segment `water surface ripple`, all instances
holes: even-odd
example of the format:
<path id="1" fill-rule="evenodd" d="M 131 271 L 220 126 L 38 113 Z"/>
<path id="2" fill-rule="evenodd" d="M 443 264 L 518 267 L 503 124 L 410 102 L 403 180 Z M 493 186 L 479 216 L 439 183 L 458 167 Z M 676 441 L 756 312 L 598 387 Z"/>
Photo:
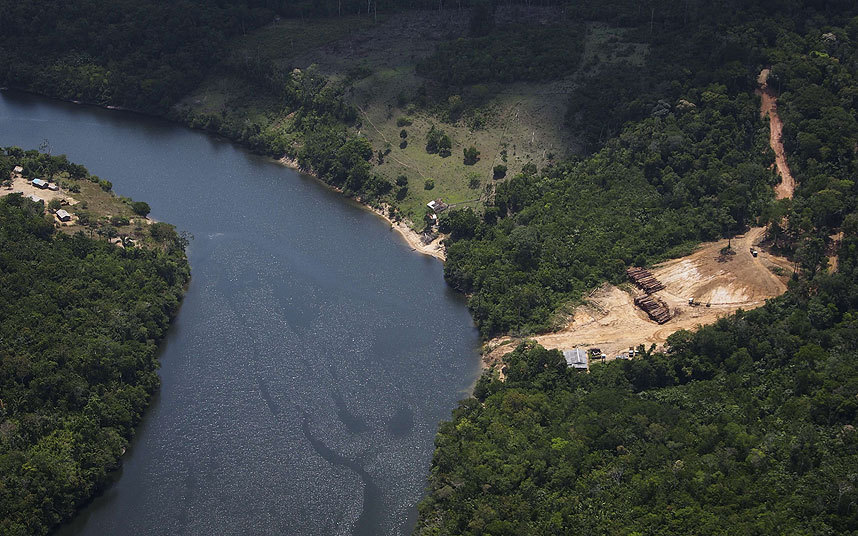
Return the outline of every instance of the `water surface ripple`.
<path id="1" fill-rule="evenodd" d="M 477 337 L 461 298 L 444 286 L 441 263 L 413 253 L 381 220 L 309 179 L 216 138 L 155 119 L 63 103 L 8 92 L 0 94 L 0 144 L 36 148 L 46 138 L 54 154 L 62 153 L 112 182 L 117 193 L 150 202 L 154 219 L 170 222 L 195 236 L 188 250 L 194 278 L 161 356 L 162 386 L 140 426 L 115 483 L 64 528 L 59 535 L 170 535 L 247 534 L 346 535 L 405 534 L 410 530 L 425 483 L 436 426 L 466 393 L 478 372 Z"/>

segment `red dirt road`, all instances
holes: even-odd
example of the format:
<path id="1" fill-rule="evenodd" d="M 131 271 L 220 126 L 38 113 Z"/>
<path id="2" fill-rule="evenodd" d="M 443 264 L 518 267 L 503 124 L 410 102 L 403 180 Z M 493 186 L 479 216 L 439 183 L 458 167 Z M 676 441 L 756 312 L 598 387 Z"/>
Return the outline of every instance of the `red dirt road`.
<path id="1" fill-rule="evenodd" d="M 777 98 L 768 84 L 769 69 L 763 69 L 758 78 L 759 88 L 756 93 L 761 96 L 761 117 L 769 116 L 770 122 L 770 144 L 775 154 L 775 165 L 781 178 L 781 182 L 775 188 L 776 199 L 792 198 L 796 183 L 787 163 L 782 138 L 783 124 L 777 113 Z"/>

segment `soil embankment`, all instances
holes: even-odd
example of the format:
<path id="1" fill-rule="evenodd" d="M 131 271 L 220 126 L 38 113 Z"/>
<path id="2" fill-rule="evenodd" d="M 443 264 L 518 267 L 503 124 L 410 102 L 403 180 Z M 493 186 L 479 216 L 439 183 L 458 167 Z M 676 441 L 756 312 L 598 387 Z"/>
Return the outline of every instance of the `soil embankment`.
<path id="1" fill-rule="evenodd" d="M 532 337 L 540 344 L 548 349 L 598 348 L 611 359 L 631 347 L 656 345 L 662 346 L 669 335 L 680 329 L 692 329 L 715 321 L 740 309 L 752 309 L 763 305 L 767 299 L 778 296 L 787 290 L 786 283 L 792 270 L 791 264 L 787 259 L 773 255 L 760 248 L 759 243 L 765 236 L 764 228 L 759 227 L 731 240 L 733 254 L 722 255 L 728 240 L 706 243 L 691 255 L 662 263 L 650 271 L 666 288 L 653 294 L 669 307 L 673 318 L 663 324 L 654 323 L 633 301 L 640 292 L 630 284 L 619 287 L 605 284 L 587 297 L 586 303 L 576 309 L 569 324 L 561 331 Z M 485 363 L 490 366 L 514 349 L 517 341 L 508 337 L 491 341 L 488 347 L 493 349 L 484 356 Z M 694 299 L 694 305 L 689 304 L 689 297 Z M 757 251 L 756 257 L 751 253 L 752 248 Z"/>
<path id="2" fill-rule="evenodd" d="M 796 183 L 786 161 L 786 156 L 782 140 L 783 124 L 777 112 L 777 98 L 768 83 L 770 69 L 763 69 L 758 78 L 759 89 L 755 92 L 761 96 L 761 117 L 769 116 L 770 126 L 770 144 L 775 154 L 775 165 L 782 181 L 775 187 L 776 199 L 792 198 Z"/>

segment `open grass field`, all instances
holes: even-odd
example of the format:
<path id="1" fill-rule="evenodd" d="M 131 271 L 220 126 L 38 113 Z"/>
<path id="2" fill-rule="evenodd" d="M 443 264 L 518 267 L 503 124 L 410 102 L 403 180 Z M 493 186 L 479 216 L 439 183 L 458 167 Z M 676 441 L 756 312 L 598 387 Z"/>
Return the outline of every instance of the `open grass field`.
<path id="1" fill-rule="evenodd" d="M 493 83 L 461 90 L 482 95 L 477 103 L 471 99 L 461 115 L 452 119 L 442 106 L 428 105 L 418 97 L 433 82 L 419 75 L 415 66 L 435 52 L 439 44 L 467 36 L 468 12 L 447 10 L 443 11 L 413 11 L 378 18 L 350 16 L 334 19 L 280 21 L 235 40 L 220 69 L 179 105 L 198 113 L 216 114 L 250 128 L 275 129 L 287 127 L 292 116 L 269 93 L 235 75 L 234 66 L 244 62 L 262 62 L 287 70 L 312 68 L 329 79 L 348 82 L 347 99 L 358 111 L 357 133 L 367 137 L 376 152 L 390 150 L 383 158 L 374 157 L 375 172 L 393 182 L 402 174 L 408 178 L 408 194 L 397 202 L 403 214 L 420 228 L 426 203 L 439 197 L 449 204 L 469 203 L 478 209 L 478 200 L 491 191 L 494 165 L 504 164 L 509 177 L 531 162 L 540 168 L 582 150 L 565 121 L 571 93 L 580 77 L 622 61 L 640 63 L 646 53 L 646 45 L 624 41 L 624 30 L 599 24 L 575 25 L 583 40 L 580 63 L 573 72 L 538 82 Z M 560 12 L 543 8 L 526 10 L 498 8 L 497 24 L 540 25 L 556 24 Z M 447 133 L 453 142 L 450 157 L 426 153 L 426 134 L 433 126 Z M 473 146 L 481 153 L 474 165 L 464 165 L 463 149 Z M 425 189 L 426 179 L 432 179 L 435 188 Z M 405 147 L 401 147 L 403 128 L 407 134 Z"/>

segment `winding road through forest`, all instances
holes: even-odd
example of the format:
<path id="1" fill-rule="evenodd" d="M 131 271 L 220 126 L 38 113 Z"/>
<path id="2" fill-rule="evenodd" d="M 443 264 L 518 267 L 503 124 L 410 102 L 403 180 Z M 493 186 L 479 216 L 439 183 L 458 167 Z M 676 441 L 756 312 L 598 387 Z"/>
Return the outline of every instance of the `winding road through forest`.
<path id="1" fill-rule="evenodd" d="M 796 183 L 786 161 L 786 156 L 782 140 L 783 124 L 777 112 L 777 98 L 768 83 L 770 69 L 766 68 L 762 70 L 758 78 L 759 89 L 755 92 L 761 96 L 761 117 L 768 115 L 770 123 L 770 144 L 775 154 L 775 164 L 782 181 L 775 187 L 776 199 L 792 198 Z"/>

